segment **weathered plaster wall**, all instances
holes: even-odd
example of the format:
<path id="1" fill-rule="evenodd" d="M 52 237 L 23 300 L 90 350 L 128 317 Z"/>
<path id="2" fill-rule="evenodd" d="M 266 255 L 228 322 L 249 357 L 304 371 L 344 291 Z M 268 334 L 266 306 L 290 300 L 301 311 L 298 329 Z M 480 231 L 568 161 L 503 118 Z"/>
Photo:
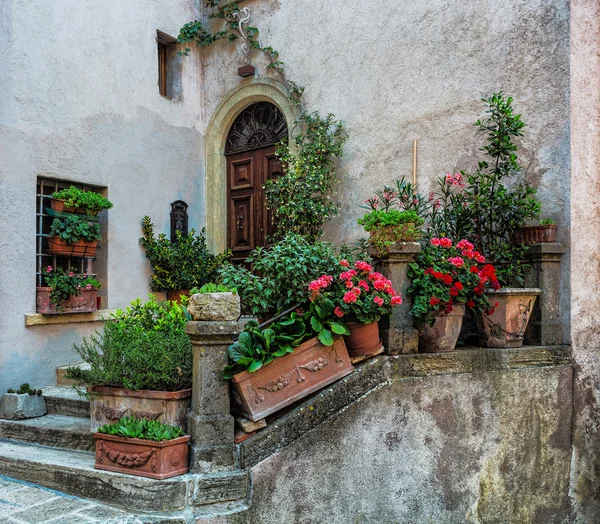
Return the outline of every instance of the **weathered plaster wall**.
<path id="1" fill-rule="evenodd" d="M 302 0 L 247 1 L 252 10 L 252 23 L 260 29 L 261 42 L 277 48 L 285 65 L 287 77 L 305 88 L 306 109 L 333 113 L 346 122 L 349 138 L 339 169 L 341 182 L 337 191 L 343 211 L 327 228 L 327 238 L 348 241 L 364 235 L 356 224 L 360 204 L 374 188 L 411 173 L 412 138 L 419 138 L 418 179 L 423 190 L 428 190 L 437 176 L 449 171 L 474 168 L 479 154 L 474 122 L 482 113 L 481 97 L 502 89 L 516 98 L 515 106 L 528 125 L 520 154 L 525 177 L 538 187 L 544 213 L 560 223 L 558 241 L 569 244 L 569 0 L 530 0 L 450 2 L 439 0 L 388 2 L 384 0 Z M 241 63 L 240 48 L 221 43 L 203 54 L 206 62 L 204 99 L 206 116 L 210 116 L 226 92 L 243 81 L 235 73 Z M 565 256 L 560 303 L 566 341 L 569 335 L 569 263 Z M 263 67 L 258 67 L 260 75 L 268 74 Z M 263 64 L 258 54 L 253 62 Z"/>
<path id="2" fill-rule="evenodd" d="M 600 446 L 599 418 L 600 414 L 600 336 L 598 329 L 600 322 L 600 298 L 596 292 L 600 285 L 600 153 L 600 6 L 595 0 L 572 0 L 571 5 L 571 157 L 572 165 L 571 188 L 572 195 L 571 208 L 572 237 L 571 242 L 572 334 L 574 371 L 574 415 L 575 423 L 573 469 L 571 492 L 574 506 L 580 515 L 579 522 L 600 522 L 600 469 L 598 457 Z"/>
<path id="3" fill-rule="evenodd" d="M 104 232 L 108 245 L 108 307 L 123 307 L 133 299 L 147 294 L 149 274 L 144 254 L 138 243 L 141 216 L 150 214 L 159 231 L 168 232 L 170 202 L 181 198 L 190 204 L 190 228 L 204 224 L 204 189 L 201 164 L 203 145 L 200 121 L 201 65 L 195 56 L 185 60 L 182 78 L 183 99 L 175 102 L 160 96 L 157 85 L 156 29 L 175 36 L 182 24 L 196 17 L 196 3 L 192 0 L 165 2 L 158 0 L 138 0 L 123 2 L 6 0 L 0 3 L 0 194 L 2 213 L 0 228 L 0 392 L 25 380 L 39 387 L 54 382 L 54 367 L 77 359 L 70 346 L 97 325 L 80 325 L 24 327 L 24 314 L 35 312 L 35 201 L 36 177 L 43 176 L 106 186 L 114 208 L 108 212 L 108 230 Z"/>

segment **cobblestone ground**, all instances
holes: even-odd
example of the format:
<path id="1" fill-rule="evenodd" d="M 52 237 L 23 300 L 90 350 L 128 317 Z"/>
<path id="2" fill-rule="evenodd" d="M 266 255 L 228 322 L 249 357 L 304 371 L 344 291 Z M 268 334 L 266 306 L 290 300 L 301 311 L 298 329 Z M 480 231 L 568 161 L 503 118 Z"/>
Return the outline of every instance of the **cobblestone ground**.
<path id="1" fill-rule="evenodd" d="M 143 524 L 146 520 L 111 507 L 75 497 L 27 483 L 0 476 L 0 524 L 75 524 L 92 523 L 115 524 Z"/>

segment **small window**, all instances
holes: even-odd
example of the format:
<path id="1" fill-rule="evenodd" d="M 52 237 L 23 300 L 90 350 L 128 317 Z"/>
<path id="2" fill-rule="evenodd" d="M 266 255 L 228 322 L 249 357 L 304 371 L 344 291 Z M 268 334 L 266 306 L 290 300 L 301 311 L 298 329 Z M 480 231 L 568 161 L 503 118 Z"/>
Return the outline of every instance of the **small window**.
<path id="1" fill-rule="evenodd" d="M 181 58 L 177 53 L 177 39 L 160 31 L 157 32 L 158 79 L 159 93 L 163 96 L 173 99 L 181 99 Z"/>
<path id="2" fill-rule="evenodd" d="M 51 195 L 55 192 L 73 186 L 84 190 L 93 191 L 106 196 L 106 188 L 90 186 L 67 181 L 38 177 L 37 181 L 36 202 L 36 286 L 44 286 L 43 276 L 46 266 L 61 267 L 68 269 L 73 269 L 81 273 L 88 273 L 94 276 L 103 285 L 97 294 L 100 299 L 100 309 L 107 309 L 107 250 L 105 241 L 99 241 L 96 257 L 80 257 L 58 256 L 53 255 L 48 252 L 48 239 L 51 225 L 55 217 L 48 212 L 51 207 Z M 106 213 L 102 213 L 99 219 L 102 229 L 103 239 L 106 238 L 107 224 Z"/>

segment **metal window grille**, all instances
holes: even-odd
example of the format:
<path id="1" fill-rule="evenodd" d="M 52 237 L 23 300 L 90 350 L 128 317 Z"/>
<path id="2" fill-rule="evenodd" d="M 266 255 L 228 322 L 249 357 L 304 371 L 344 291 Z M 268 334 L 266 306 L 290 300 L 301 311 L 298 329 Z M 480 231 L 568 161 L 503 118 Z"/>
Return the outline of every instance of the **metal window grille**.
<path id="1" fill-rule="evenodd" d="M 88 274 L 95 275 L 93 269 L 93 257 L 82 257 L 55 256 L 48 253 L 48 240 L 50 228 L 54 218 L 46 213 L 46 209 L 50 208 L 51 194 L 62 189 L 73 186 L 84 190 L 101 191 L 97 188 L 71 182 L 42 178 L 38 178 L 36 196 L 36 285 L 40 286 L 44 285 L 43 278 L 46 266 L 61 267 L 68 269 L 73 268 L 79 272 L 87 272 Z"/>

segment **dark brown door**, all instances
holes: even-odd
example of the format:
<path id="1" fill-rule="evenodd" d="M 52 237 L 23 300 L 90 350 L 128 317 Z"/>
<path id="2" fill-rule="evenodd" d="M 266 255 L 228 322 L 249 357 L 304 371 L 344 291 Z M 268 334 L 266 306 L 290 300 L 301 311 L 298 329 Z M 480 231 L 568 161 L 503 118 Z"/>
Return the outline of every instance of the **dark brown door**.
<path id="1" fill-rule="evenodd" d="M 255 247 L 266 245 L 268 237 L 273 234 L 274 230 L 270 214 L 266 208 L 264 185 L 266 180 L 281 175 L 281 163 L 275 155 L 275 145 L 233 154 L 227 156 L 228 204 L 228 246 L 233 255 L 232 261 L 244 261 Z"/>

